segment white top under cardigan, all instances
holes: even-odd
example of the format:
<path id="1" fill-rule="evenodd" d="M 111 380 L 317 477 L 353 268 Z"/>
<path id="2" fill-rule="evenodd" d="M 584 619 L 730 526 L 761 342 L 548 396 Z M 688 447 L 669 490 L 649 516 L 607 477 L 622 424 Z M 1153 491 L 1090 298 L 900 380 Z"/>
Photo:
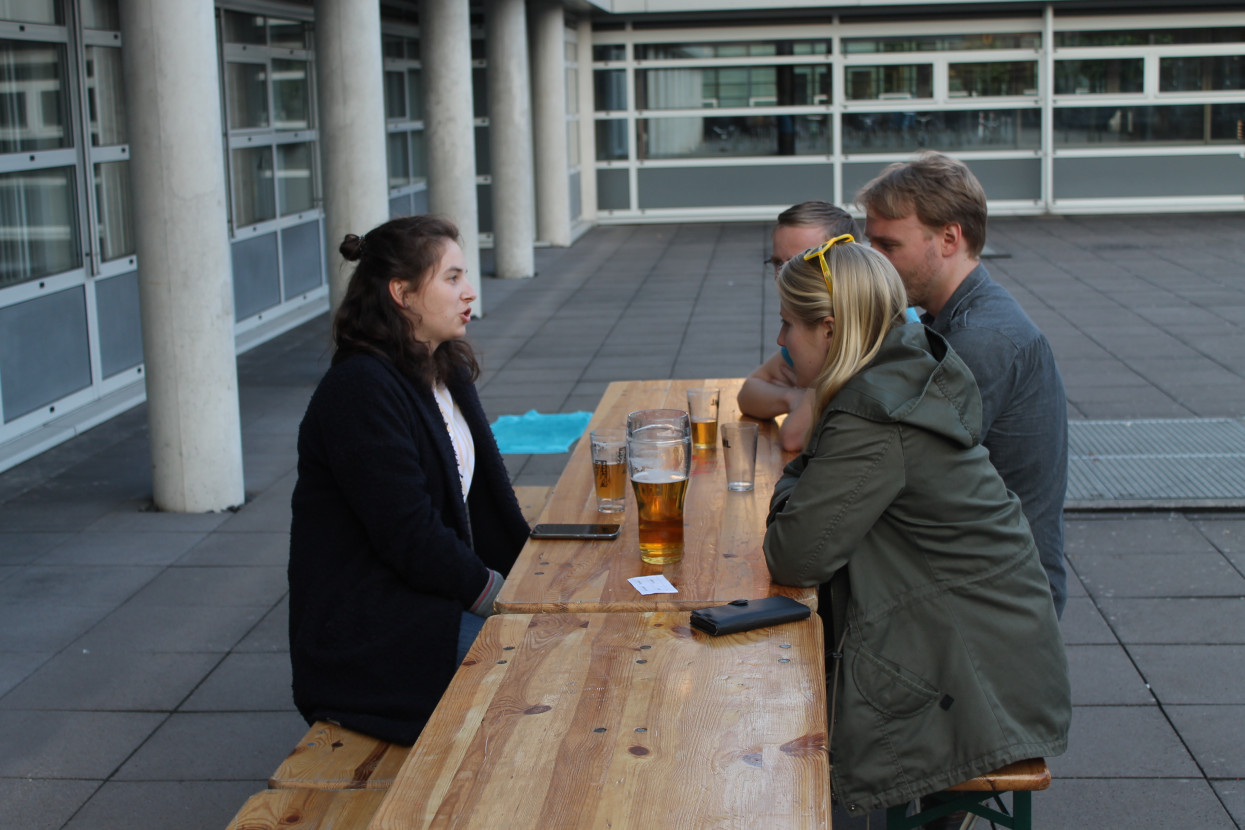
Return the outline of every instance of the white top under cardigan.
<path id="1" fill-rule="evenodd" d="M 442 413 L 456 457 L 463 497 L 465 501 L 472 482 L 475 463 L 475 452 L 474 441 L 468 425 L 461 411 L 444 383 L 437 383 L 433 390 L 435 399 Z"/>

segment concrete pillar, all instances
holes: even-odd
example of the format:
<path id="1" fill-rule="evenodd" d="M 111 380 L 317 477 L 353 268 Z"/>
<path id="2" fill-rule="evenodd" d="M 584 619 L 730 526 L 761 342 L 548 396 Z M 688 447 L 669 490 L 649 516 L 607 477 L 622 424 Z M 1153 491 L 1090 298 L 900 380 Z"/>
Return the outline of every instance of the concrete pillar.
<path id="1" fill-rule="evenodd" d="M 580 179 L 581 199 L 581 218 L 584 222 L 595 223 L 598 217 L 598 194 L 595 162 L 596 158 L 595 123 L 593 116 L 595 108 L 592 62 L 592 21 L 584 16 L 577 23 L 579 100 Z"/>
<path id="2" fill-rule="evenodd" d="M 523 0 L 488 0 L 485 9 L 489 102 L 489 136 L 491 160 L 494 252 L 496 277 L 534 277 L 535 204 L 533 175 L 532 136 L 526 15 Z"/>
<path id="3" fill-rule="evenodd" d="M 479 234 L 476 177 L 469 4 L 460 0 L 422 0 L 420 11 L 420 37 L 426 105 L 425 138 L 427 152 L 429 211 L 453 220 L 459 226 L 470 282 L 482 298 L 472 305 L 474 315 L 483 315 L 483 300 L 480 281 Z"/>
<path id="4" fill-rule="evenodd" d="M 315 0 L 316 60 L 319 129 L 324 195 L 326 267 L 329 280 L 331 308 L 335 311 L 343 298 L 352 268 L 337 251 L 346 233 L 362 234 L 389 219 L 383 73 L 379 3 L 350 0 Z"/>
<path id="5" fill-rule="evenodd" d="M 218 511 L 243 503 L 245 498 L 235 349 L 232 265 L 228 233 L 217 49 L 213 0 L 123 0 L 121 8 L 124 74 L 137 254 L 155 504 L 159 509 L 180 512 Z"/>
<path id="6" fill-rule="evenodd" d="M 565 247 L 571 245 L 571 229 L 568 173 L 569 163 L 567 144 L 564 13 L 560 0 L 534 0 L 531 17 L 532 43 L 532 104 L 533 114 L 538 238 L 555 246 Z"/>

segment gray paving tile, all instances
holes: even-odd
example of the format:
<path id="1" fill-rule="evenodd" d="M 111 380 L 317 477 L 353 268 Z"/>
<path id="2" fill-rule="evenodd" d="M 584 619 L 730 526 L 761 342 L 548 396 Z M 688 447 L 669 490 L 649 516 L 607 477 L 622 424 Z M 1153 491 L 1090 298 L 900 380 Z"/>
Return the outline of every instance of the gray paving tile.
<path id="1" fill-rule="evenodd" d="M 0 804 L 5 805 L 0 812 L 0 830 L 60 830 L 64 824 L 97 790 L 103 782 L 88 780 L 37 780 L 26 778 L 0 779 Z M 131 823 L 136 813 L 131 813 Z"/>
<path id="2" fill-rule="evenodd" d="M 50 550 L 70 537 L 70 533 L 40 532 L 0 532 L 0 565 L 21 565 L 35 562 Z"/>
<path id="3" fill-rule="evenodd" d="M 112 507 L 112 500 L 89 501 L 67 500 L 51 502 L 21 497 L 5 503 L 0 511 L 0 532 L 59 532 L 80 530 L 89 526 Z"/>
<path id="4" fill-rule="evenodd" d="M 1245 685 L 1240 680 L 1245 677 L 1245 645 L 1197 645 L 1181 643 L 1172 645 L 1137 645 L 1129 647 L 1129 652 L 1160 702 L 1164 704 L 1245 704 Z"/>
<path id="5" fill-rule="evenodd" d="M 1083 644 L 1114 644 L 1119 642 L 1090 598 L 1070 596 L 1060 620 L 1060 628 L 1066 645 Z"/>
<path id="6" fill-rule="evenodd" d="M 288 595 L 260 621 L 233 650 L 236 653 L 259 652 L 284 653 L 288 660 L 289 644 L 289 600 Z"/>
<path id="7" fill-rule="evenodd" d="M 160 532 L 98 531 L 86 530 L 69 538 L 39 559 L 39 565 L 164 565 L 173 562 L 207 535 L 201 532 Z"/>
<path id="8" fill-rule="evenodd" d="M 1198 763 L 1209 778 L 1230 778 L 1239 780 L 1245 778 L 1245 743 L 1242 739 L 1241 725 L 1245 723 L 1245 705 L 1223 706 L 1166 706 L 1168 715 Z"/>
<path id="9" fill-rule="evenodd" d="M 291 687 L 292 680 L 289 653 L 258 653 L 232 653 L 223 660 L 181 706 L 179 711 L 187 712 L 202 711 L 295 711 Z"/>
<path id="10" fill-rule="evenodd" d="M 1157 706 L 1074 706 L 1068 750 L 1064 755 L 1046 759 L 1054 778 L 1149 778 L 1200 777 L 1200 771 Z"/>
<path id="11" fill-rule="evenodd" d="M 1200 778 L 1081 778 L 1056 777 L 1049 790 L 1033 793 L 1033 827 L 1053 829 L 1090 828 L 1097 830 L 1140 830 L 1144 828 L 1198 828 L 1202 830 L 1235 830 L 1235 825 L 1207 782 Z"/>
<path id="12" fill-rule="evenodd" d="M 0 712 L 0 733 L 5 736 L 6 751 L 0 755 L 0 778 L 56 778 L 105 779 L 152 734 L 165 718 L 164 714 L 125 712 L 87 712 L 14 710 Z"/>
<path id="13" fill-rule="evenodd" d="M 6 600 L 0 603 L 0 653 L 9 652 L 37 653 L 57 652 L 88 630 L 112 611 L 112 605 L 69 605 L 37 599 L 25 600 Z"/>
<path id="14" fill-rule="evenodd" d="M 1218 644 L 1245 644 L 1245 598 L 1158 598 L 1152 599 L 1106 598 L 1099 602 L 1111 626 L 1123 644 L 1155 643 Z"/>
<path id="15" fill-rule="evenodd" d="M 1217 550 L 1231 557 L 1240 565 L 1244 560 L 1240 559 L 1240 555 L 1245 555 L 1245 520 L 1234 518 L 1199 519 L 1192 523 Z"/>
<path id="16" fill-rule="evenodd" d="M 142 827 L 153 828 L 225 828 L 249 796 L 265 788 L 266 781 L 257 779 L 241 781 L 192 781 L 108 782 L 95 793 L 64 830 L 133 830 L 141 816 Z"/>
<path id="17" fill-rule="evenodd" d="M 1217 553 L 1176 553 L 1154 554 L 1081 552 L 1075 555 L 1074 565 L 1087 591 L 1096 597 L 1200 597 L 1245 595 L 1245 577 L 1235 570 L 1223 556 Z"/>
<path id="18" fill-rule="evenodd" d="M 162 572 L 133 597 L 132 603 L 136 605 L 206 606 L 257 605 L 269 608 L 279 600 L 288 589 L 287 571 L 285 567 L 173 567 Z"/>
<path id="19" fill-rule="evenodd" d="M 172 711 L 212 670 L 221 659 L 219 654 L 92 652 L 87 649 L 69 648 L 45 663 L 27 679 L 0 700 L 0 709 L 101 710 L 116 711 Z"/>
<path id="20" fill-rule="evenodd" d="M 104 567 L 76 565 L 61 565 L 53 566 L 31 565 L 25 567 L 20 574 L 0 584 L 0 602 L 40 602 L 61 605 L 119 604 L 127 599 L 158 575 L 160 568 L 141 566 Z"/>
<path id="21" fill-rule="evenodd" d="M 227 518 L 218 528 L 223 531 L 238 532 L 262 531 L 271 532 L 288 532 L 291 520 L 290 498 L 296 478 L 294 473 L 283 478 Z"/>
<path id="22" fill-rule="evenodd" d="M 207 532 L 216 528 L 230 516 L 229 512 L 187 514 L 158 511 L 150 508 L 150 503 L 144 500 L 141 504 L 128 505 L 121 509 L 109 510 L 85 529 L 93 531 L 136 532 L 154 533 L 161 532 L 177 532 L 182 533 Z"/>
<path id="23" fill-rule="evenodd" d="M 177 560 L 177 566 L 279 566 L 287 563 L 289 554 L 289 530 L 282 532 L 217 532 L 207 535 Z"/>
<path id="24" fill-rule="evenodd" d="M 0 705 L 2 705 L 4 695 L 35 672 L 39 667 L 53 657 L 53 652 L 0 652 Z"/>
<path id="25" fill-rule="evenodd" d="M 101 612 L 102 621 L 74 641 L 73 647 L 93 652 L 228 652 L 258 623 L 269 609 L 263 605 L 154 605 L 131 601 L 111 613 Z M 4 635 L 0 629 L 0 642 Z"/>
<path id="26" fill-rule="evenodd" d="M 1238 826 L 1245 826 L 1245 782 L 1240 779 L 1216 780 L 1210 783 L 1222 802 L 1236 822 Z"/>
<path id="27" fill-rule="evenodd" d="M 1071 645 L 1066 647 L 1071 681 L 1073 704 L 1078 705 L 1141 705 L 1154 704 L 1155 700 L 1123 648 L 1117 645 Z"/>
<path id="28" fill-rule="evenodd" d="M 125 762 L 112 778 L 117 781 L 192 781 L 265 780 L 286 756 L 306 730 L 306 723 L 298 714 L 291 712 L 242 712 L 238 713 L 175 713 Z"/>
<path id="29" fill-rule="evenodd" d="M 1090 552 L 1099 554 L 1108 553 L 1122 554 L 1145 553 L 1178 553 L 1213 552 L 1213 548 L 1187 519 L 1179 514 L 1166 514 L 1158 516 L 1133 513 L 1116 517 L 1093 519 L 1079 519 L 1069 518 L 1065 520 L 1065 550 L 1069 555 Z"/>

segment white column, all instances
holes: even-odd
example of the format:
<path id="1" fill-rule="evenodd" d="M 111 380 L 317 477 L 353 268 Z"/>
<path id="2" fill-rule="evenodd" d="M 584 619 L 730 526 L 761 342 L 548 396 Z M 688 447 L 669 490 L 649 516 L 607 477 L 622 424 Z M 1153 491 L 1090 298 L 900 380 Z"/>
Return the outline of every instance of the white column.
<path id="1" fill-rule="evenodd" d="M 352 269 L 337 251 L 346 233 L 362 234 L 389 219 L 380 11 L 379 3 L 350 0 L 315 0 L 317 88 L 324 197 L 326 268 L 329 279 L 331 308 L 335 311 L 344 295 Z"/>
<path id="2" fill-rule="evenodd" d="M 426 106 L 425 138 L 427 151 L 429 207 L 431 213 L 450 219 L 458 225 L 462 238 L 469 279 L 481 298 L 473 306 L 473 314 L 483 315 L 483 303 L 480 282 L 478 211 L 476 180 L 469 4 L 460 0 L 423 0 L 420 9 L 420 35 Z"/>
<path id="3" fill-rule="evenodd" d="M 159 509 L 180 512 L 220 511 L 245 501 L 235 348 L 232 266 L 228 235 L 218 65 L 213 0 L 125 0 L 122 4 L 123 64 L 131 156 L 131 176 L 155 502 Z"/>
<path id="4" fill-rule="evenodd" d="M 560 0 L 534 0 L 531 19 L 532 39 L 532 107 L 533 111 L 538 238 L 553 245 L 565 247 L 571 245 L 571 236 L 566 115 L 565 52 L 564 15 Z"/>
<path id="5" fill-rule="evenodd" d="M 592 21 L 585 17 L 579 20 L 577 25 L 579 96 L 579 110 L 581 217 L 584 222 L 595 223 L 598 217 L 598 195 L 595 163 L 596 159 L 594 80 L 592 65 Z"/>
<path id="6" fill-rule="evenodd" d="M 529 88 L 526 15 L 523 0 L 488 0 L 485 9 L 489 102 L 489 137 L 491 164 L 495 276 L 507 278 L 534 276 L 535 204 L 533 174 L 531 109 Z"/>

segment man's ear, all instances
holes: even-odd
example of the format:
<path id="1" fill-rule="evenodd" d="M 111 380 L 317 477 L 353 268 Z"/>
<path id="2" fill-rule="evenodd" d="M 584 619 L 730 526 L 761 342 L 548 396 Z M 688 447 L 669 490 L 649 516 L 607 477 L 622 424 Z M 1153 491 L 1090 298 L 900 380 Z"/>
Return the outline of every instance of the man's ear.
<path id="1" fill-rule="evenodd" d="M 950 256 L 960 249 L 964 242 L 962 227 L 959 223 L 952 223 L 943 227 L 938 236 L 940 251 L 943 256 Z"/>
<path id="2" fill-rule="evenodd" d="M 408 303 L 406 299 L 407 285 L 404 280 L 396 277 L 390 280 L 388 286 L 389 292 L 393 300 L 400 308 L 408 308 Z"/>

